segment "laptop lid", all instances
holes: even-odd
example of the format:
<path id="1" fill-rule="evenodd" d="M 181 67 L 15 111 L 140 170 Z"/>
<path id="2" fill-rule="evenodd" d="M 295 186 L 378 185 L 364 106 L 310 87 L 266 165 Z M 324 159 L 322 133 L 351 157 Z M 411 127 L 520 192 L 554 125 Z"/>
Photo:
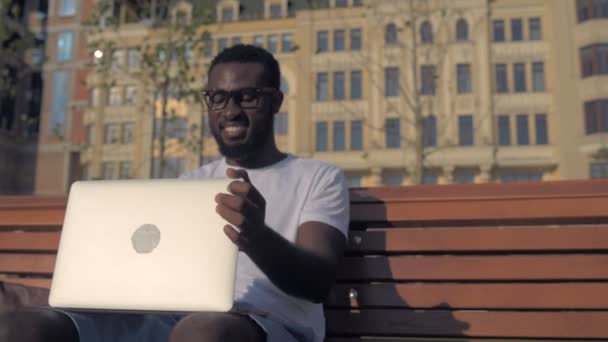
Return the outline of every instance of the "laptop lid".
<path id="1" fill-rule="evenodd" d="M 52 307 L 88 310 L 150 311 L 159 312 L 229 311 L 233 303 L 238 248 L 225 235 L 222 228 L 228 223 L 215 212 L 215 194 L 226 191 L 230 180 L 224 179 L 190 180 L 169 179 L 164 180 L 79 181 L 72 185 L 69 195 L 49 300 Z"/>

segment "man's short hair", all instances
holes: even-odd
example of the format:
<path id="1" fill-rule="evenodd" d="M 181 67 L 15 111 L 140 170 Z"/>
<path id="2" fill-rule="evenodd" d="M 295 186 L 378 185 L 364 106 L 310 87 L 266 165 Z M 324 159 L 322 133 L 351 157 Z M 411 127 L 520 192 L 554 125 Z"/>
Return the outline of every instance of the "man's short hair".
<path id="1" fill-rule="evenodd" d="M 262 64 L 267 85 L 276 89 L 280 89 L 280 67 L 273 55 L 264 49 L 253 45 L 243 44 L 238 44 L 225 49 L 216 56 L 212 61 L 207 74 L 210 74 L 213 68 L 217 65 L 223 63 L 258 63 Z"/>

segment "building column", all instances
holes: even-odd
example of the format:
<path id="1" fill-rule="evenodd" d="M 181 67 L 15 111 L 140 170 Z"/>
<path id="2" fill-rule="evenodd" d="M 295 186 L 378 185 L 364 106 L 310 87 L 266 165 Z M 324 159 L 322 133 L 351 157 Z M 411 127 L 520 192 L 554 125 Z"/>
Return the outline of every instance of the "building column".
<path id="1" fill-rule="evenodd" d="M 488 183 L 492 181 L 492 172 L 493 168 L 492 165 L 486 164 L 480 166 L 480 174 L 478 177 L 477 183 Z"/>
<path id="2" fill-rule="evenodd" d="M 443 166 L 443 181 L 440 181 L 437 183 L 442 184 L 450 184 L 454 183 L 454 173 L 455 167 L 452 165 L 445 165 L 447 166 Z"/>

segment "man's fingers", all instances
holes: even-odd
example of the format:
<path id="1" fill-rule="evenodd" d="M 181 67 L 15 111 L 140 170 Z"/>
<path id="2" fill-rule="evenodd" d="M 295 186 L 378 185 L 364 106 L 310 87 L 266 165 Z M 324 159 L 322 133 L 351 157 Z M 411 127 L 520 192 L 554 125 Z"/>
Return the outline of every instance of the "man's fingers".
<path id="1" fill-rule="evenodd" d="M 218 204 L 216 207 L 216 212 L 224 219 L 231 224 L 237 227 L 241 227 L 244 223 L 244 216 L 240 213 L 222 204 Z"/>
<path id="2" fill-rule="evenodd" d="M 238 196 L 243 197 L 247 199 L 256 206 L 261 208 L 265 207 L 265 199 L 254 186 L 249 183 L 242 181 L 237 180 L 230 183 L 228 187 L 228 191 Z"/>
<path id="3" fill-rule="evenodd" d="M 226 173 L 227 176 L 232 179 L 237 179 L 241 178 L 247 183 L 251 184 L 251 183 L 250 179 L 246 170 L 241 169 L 227 168 Z"/>
<path id="4" fill-rule="evenodd" d="M 224 229 L 224 232 L 230 240 L 238 246 L 239 246 L 239 241 L 240 235 L 237 231 L 236 229 L 229 225 L 225 225 L 223 231 Z"/>

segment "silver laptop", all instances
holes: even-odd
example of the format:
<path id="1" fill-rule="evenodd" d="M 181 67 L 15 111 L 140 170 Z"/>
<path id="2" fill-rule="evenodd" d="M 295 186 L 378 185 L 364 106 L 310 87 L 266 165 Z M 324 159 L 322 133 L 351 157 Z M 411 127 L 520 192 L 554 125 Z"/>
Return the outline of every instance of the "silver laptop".
<path id="1" fill-rule="evenodd" d="M 215 212 L 215 194 L 226 191 L 230 180 L 170 180 L 84 181 L 74 183 L 70 191 L 49 300 L 51 307 L 87 310 L 111 310 L 133 312 L 173 312 L 228 311 L 232 308 L 238 249 L 222 231 L 227 222 Z"/>

